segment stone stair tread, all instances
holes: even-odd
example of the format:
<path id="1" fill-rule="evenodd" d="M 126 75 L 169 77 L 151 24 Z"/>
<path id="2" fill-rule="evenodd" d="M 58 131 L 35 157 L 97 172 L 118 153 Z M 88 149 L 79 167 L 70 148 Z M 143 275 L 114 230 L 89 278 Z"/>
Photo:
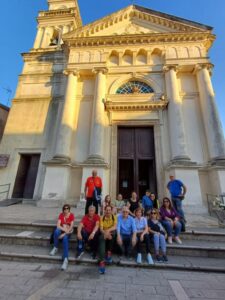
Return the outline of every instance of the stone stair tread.
<path id="1" fill-rule="evenodd" d="M 145 255 L 143 255 L 143 265 L 137 265 L 134 257 L 129 261 L 122 257 L 121 261 L 117 255 L 113 255 L 113 260 L 114 264 L 116 264 L 133 267 L 148 267 L 182 269 L 192 270 L 213 271 L 225 272 L 225 260 L 218 258 L 208 258 L 181 256 L 175 256 L 169 255 L 168 257 L 169 261 L 166 263 L 158 263 L 156 262 L 154 266 L 148 266 L 145 260 Z M 0 254 L 0 259 L 7 257 L 11 257 L 13 259 L 34 259 L 45 260 L 61 263 L 62 248 L 60 248 L 56 256 L 53 257 L 49 255 L 51 248 L 45 247 L 33 247 L 22 245 L 18 245 L 15 249 L 15 245 L 1 245 Z M 84 254 L 81 259 L 77 260 L 75 257 L 75 250 L 70 250 L 70 255 L 69 259 L 71 263 L 78 262 L 76 263 L 96 264 L 97 260 L 91 259 L 89 254 L 87 253 Z"/>
<path id="2" fill-rule="evenodd" d="M 18 240 L 24 240 L 22 239 L 30 240 L 44 240 L 48 241 L 49 240 L 51 231 L 33 231 L 29 230 L 13 229 L 8 229 L 0 228 L 0 238 L 5 239 L 6 243 L 7 243 L 6 239 L 11 239 L 13 240 L 13 244 L 16 244 Z M 191 239 L 193 240 L 183 240 L 182 246 L 174 242 L 173 243 L 172 245 L 167 245 L 168 249 L 202 249 L 213 251 L 214 250 L 221 250 L 225 252 L 225 242 L 211 241 L 197 240 Z M 72 233 L 71 242 L 75 243 L 76 239 L 76 235 Z M 3 246 L 0 241 L 1 248 Z M 34 242 L 34 247 L 35 245 L 35 241 Z"/>

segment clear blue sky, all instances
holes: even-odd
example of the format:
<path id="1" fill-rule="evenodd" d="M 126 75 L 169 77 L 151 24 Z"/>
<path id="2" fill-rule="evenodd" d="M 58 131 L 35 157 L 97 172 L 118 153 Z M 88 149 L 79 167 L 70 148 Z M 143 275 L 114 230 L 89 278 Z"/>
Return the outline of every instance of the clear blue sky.
<path id="1" fill-rule="evenodd" d="M 47 10 L 47 0 L 22 0 L 4 1 L 2 0 L 0 14 L 0 26 L 1 30 L 0 35 L 1 40 L 0 53 L 0 102 L 7 105 L 8 99 L 13 98 L 17 84 L 18 76 L 22 70 L 23 62 L 20 53 L 27 52 L 32 48 L 34 39 L 36 32 L 36 19 L 39 10 Z M 210 52 L 210 57 L 212 62 L 215 66 L 213 73 L 213 81 L 218 107 L 224 130 L 225 130 L 225 107 L 224 103 L 225 99 L 225 13 L 225 0 L 190 0 L 186 1 L 182 0 L 135 0 L 135 4 L 195 21 L 214 27 L 214 33 L 218 36 Z M 88 23 L 127 6 L 133 2 L 130 0 L 78 0 L 79 2 L 82 19 L 84 24 Z M 13 90 L 11 94 L 5 89 L 9 89 Z"/>

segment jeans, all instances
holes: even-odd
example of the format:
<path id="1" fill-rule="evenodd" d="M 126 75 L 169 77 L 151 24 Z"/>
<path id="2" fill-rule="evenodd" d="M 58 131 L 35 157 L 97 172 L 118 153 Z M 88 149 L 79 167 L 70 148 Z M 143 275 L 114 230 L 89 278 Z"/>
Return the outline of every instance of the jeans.
<path id="1" fill-rule="evenodd" d="M 145 243 L 146 249 L 146 253 L 150 253 L 150 239 L 149 234 L 145 234 L 144 237 L 143 243 L 142 241 L 141 243 L 140 236 L 141 238 L 141 233 L 137 233 L 137 243 L 136 245 L 137 253 L 142 253 L 141 248 L 141 244 L 144 243 Z"/>
<path id="2" fill-rule="evenodd" d="M 97 201 L 93 198 L 87 198 L 86 202 L 85 211 L 85 215 L 88 214 L 88 210 L 90 206 L 94 206 L 96 209 L 95 213 L 98 214 L 98 207 L 99 205 Z"/>
<path id="3" fill-rule="evenodd" d="M 62 239 L 63 247 L 63 259 L 68 258 L 69 248 L 69 243 L 70 235 L 66 234 Z M 62 231 L 60 229 L 56 228 L 54 232 L 54 247 L 57 248 L 58 248 L 59 240 L 59 236 L 61 235 Z"/>
<path id="4" fill-rule="evenodd" d="M 181 224 L 179 221 L 177 221 L 173 229 L 173 226 L 172 228 L 171 222 L 167 220 L 163 220 L 162 223 L 162 224 L 166 230 L 167 233 L 169 237 L 172 236 L 173 231 L 174 229 L 174 235 L 177 236 L 180 234 L 182 225 Z"/>
<path id="5" fill-rule="evenodd" d="M 99 260 L 102 261 L 104 260 L 106 251 L 108 251 L 112 252 L 113 245 L 115 240 L 115 235 L 116 237 L 115 233 L 112 232 L 111 235 L 112 233 L 112 238 L 111 240 L 107 239 L 105 241 L 104 236 L 102 233 L 99 240 Z"/>
<path id="6" fill-rule="evenodd" d="M 172 202 L 175 209 L 179 215 L 180 217 L 184 219 L 184 212 L 182 208 L 182 200 L 178 197 L 172 197 Z"/>
<path id="7" fill-rule="evenodd" d="M 122 247 L 120 246 L 122 253 L 126 256 L 130 255 L 131 250 L 132 246 L 132 234 L 128 235 L 121 234 L 122 243 Z"/>
<path id="8" fill-rule="evenodd" d="M 92 240 L 88 240 L 89 237 L 91 233 L 87 233 L 83 228 L 81 232 L 82 238 L 82 240 L 79 240 L 77 246 L 78 253 L 79 252 L 84 251 L 84 246 L 87 242 L 90 247 L 91 251 L 95 254 L 97 253 L 98 245 L 99 236 L 99 232 L 97 231 L 95 234 L 93 239 Z"/>
<path id="9" fill-rule="evenodd" d="M 163 254 L 166 254 L 166 244 L 165 237 L 164 235 L 160 233 L 161 234 L 157 234 L 155 233 L 153 237 L 154 241 L 154 245 L 155 253 L 158 254 L 159 254 L 159 248 L 161 248 Z"/>

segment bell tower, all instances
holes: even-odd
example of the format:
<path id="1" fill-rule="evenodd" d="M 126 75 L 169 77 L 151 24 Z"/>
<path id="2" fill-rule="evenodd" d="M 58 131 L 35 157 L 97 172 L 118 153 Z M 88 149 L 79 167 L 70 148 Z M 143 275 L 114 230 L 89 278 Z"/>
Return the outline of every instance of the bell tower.
<path id="1" fill-rule="evenodd" d="M 39 49 L 54 48 L 52 47 L 60 48 L 62 42 L 62 35 L 82 26 L 82 22 L 81 18 L 78 4 L 77 0 L 48 0 L 48 11 L 40 11 L 37 19 L 38 23 L 37 33 L 34 44 L 33 49 L 37 50 Z"/>

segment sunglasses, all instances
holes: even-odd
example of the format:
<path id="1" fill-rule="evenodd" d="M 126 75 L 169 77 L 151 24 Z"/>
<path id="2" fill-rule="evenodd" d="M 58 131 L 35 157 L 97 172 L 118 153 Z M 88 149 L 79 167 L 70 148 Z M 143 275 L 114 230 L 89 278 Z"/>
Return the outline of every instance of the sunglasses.
<path id="1" fill-rule="evenodd" d="M 64 207 L 64 210 L 69 210 L 69 207 Z"/>
<path id="2" fill-rule="evenodd" d="M 156 214 L 156 212 L 151 212 L 151 214 Z"/>

